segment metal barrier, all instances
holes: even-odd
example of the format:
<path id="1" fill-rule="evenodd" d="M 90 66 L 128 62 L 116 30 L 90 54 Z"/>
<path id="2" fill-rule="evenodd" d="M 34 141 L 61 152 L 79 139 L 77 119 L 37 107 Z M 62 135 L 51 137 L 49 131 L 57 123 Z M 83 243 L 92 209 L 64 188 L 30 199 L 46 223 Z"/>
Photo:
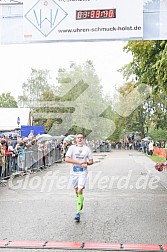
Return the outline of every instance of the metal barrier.
<path id="1" fill-rule="evenodd" d="M 111 144 L 106 142 L 102 143 L 92 143 L 94 144 L 90 143 L 87 145 L 91 148 L 92 152 L 110 152 L 111 150 Z"/>
<path id="2" fill-rule="evenodd" d="M 4 163 L 0 165 L 0 184 L 2 184 L 6 182 L 4 181 L 12 176 L 21 175 L 27 174 L 25 173 L 40 171 L 48 166 L 51 166 L 53 163 L 62 161 L 61 160 L 61 154 L 60 149 L 55 147 L 50 146 L 42 149 L 38 149 L 30 150 L 24 152 L 20 152 L 17 154 L 10 155 L 5 157 Z"/>

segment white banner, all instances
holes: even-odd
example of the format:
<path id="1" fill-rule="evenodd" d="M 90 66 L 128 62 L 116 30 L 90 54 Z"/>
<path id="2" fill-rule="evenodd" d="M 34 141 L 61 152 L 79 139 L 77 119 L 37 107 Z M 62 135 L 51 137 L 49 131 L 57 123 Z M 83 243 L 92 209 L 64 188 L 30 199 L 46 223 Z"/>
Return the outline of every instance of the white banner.
<path id="1" fill-rule="evenodd" d="M 23 25 L 24 29 L 24 41 L 32 42 L 35 41 L 72 41 L 95 40 L 127 39 L 143 38 L 143 0 L 70 0 L 23 0 L 23 7 L 24 11 L 23 15 L 24 21 Z"/>

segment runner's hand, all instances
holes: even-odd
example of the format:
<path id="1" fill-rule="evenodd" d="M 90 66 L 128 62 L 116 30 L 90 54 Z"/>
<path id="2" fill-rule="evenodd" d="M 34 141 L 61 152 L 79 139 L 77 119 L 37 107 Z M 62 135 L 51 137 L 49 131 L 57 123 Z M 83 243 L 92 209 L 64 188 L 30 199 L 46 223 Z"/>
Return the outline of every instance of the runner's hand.
<path id="1" fill-rule="evenodd" d="M 82 168 L 87 168 L 87 163 L 83 163 L 82 166 Z"/>

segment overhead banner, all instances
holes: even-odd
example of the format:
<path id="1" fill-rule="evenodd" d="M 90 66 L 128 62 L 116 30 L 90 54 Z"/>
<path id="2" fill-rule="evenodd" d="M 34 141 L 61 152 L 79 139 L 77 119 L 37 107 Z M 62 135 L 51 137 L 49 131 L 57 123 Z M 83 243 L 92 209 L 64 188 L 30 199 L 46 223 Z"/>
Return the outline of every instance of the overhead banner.
<path id="1" fill-rule="evenodd" d="M 143 38 L 143 0 L 71 0 L 23 0 L 23 31 L 24 41 L 72 41 L 95 40 L 127 39 Z"/>
<path id="2" fill-rule="evenodd" d="M 79 41 L 132 40 L 167 40 L 167 0 L 158 0 L 154 1 L 142 0 L 89 0 L 56 0 L 52 1 L 26 0 L 0 0 L 0 44 L 23 43 L 28 43 L 70 41 Z"/>

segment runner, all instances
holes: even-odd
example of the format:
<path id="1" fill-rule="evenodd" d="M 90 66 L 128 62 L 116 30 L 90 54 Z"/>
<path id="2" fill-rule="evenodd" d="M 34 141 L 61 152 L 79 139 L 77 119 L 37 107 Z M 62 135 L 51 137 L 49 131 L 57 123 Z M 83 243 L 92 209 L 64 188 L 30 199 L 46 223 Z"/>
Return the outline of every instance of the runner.
<path id="1" fill-rule="evenodd" d="M 77 198 L 77 212 L 75 216 L 75 221 L 80 221 L 80 211 L 82 210 L 83 206 L 84 197 L 83 194 L 83 190 L 85 187 L 88 170 L 87 171 L 87 166 L 93 164 L 93 158 L 92 153 L 89 147 L 84 144 L 84 134 L 80 133 L 76 135 L 76 144 L 70 146 L 66 154 L 65 161 L 72 164 L 71 166 L 70 175 L 70 179 L 71 177 L 73 187 L 74 187 Z"/>

